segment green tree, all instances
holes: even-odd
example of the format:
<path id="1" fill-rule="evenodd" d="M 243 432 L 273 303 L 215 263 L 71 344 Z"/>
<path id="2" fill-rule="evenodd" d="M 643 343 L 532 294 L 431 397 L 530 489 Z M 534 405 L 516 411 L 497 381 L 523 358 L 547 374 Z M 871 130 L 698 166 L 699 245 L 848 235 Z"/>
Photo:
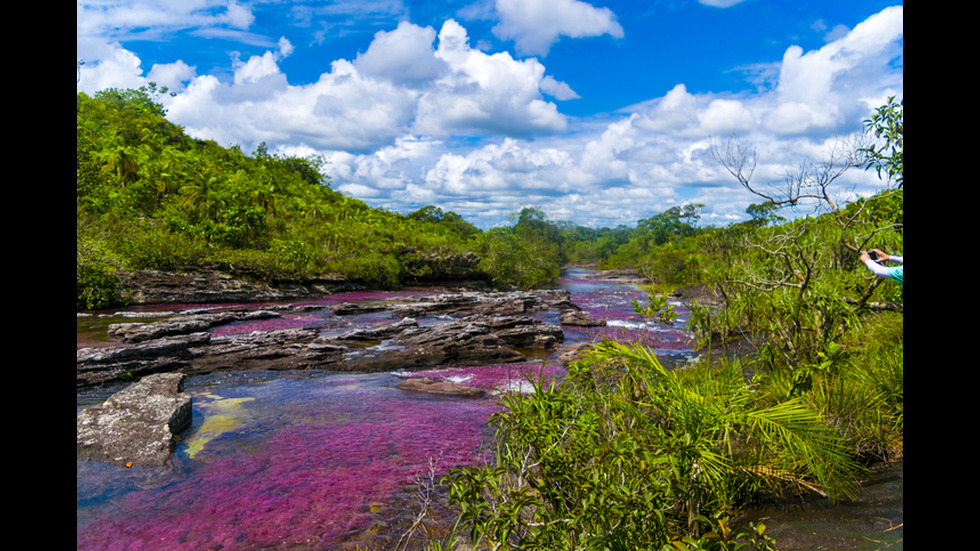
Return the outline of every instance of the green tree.
<path id="1" fill-rule="evenodd" d="M 779 206 L 769 200 L 760 204 L 753 203 L 747 207 L 746 212 L 751 218 L 750 223 L 759 226 L 765 226 L 770 224 L 783 222 L 787 219 L 775 213 L 779 210 Z"/>
<path id="2" fill-rule="evenodd" d="M 460 215 L 451 211 L 444 211 L 439 207 L 431 205 L 427 205 L 407 215 L 409 219 L 434 225 L 436 227 L 443 228 L 450 232 L 455 234 L 464 239 L 480 234 L 480 230 L 468 222 Z"/>
<path id="3" fill-rule="evenodd" d="M 673 237 L 690 235 L 694 233 L 696 224 L 700 218 L 700 210 L 705 205 L 701 204 L 689 204 L 682 206 L 676 206 L 656 215 L 638 221 L 637 232 L 647 247 L 664 244 Z"/>
<path id="4" fill-rule="evenodd" d="M 738 335 L 750 335 L 761 351 L 757 359 L 764 369 L 798 381 L 811 380 L 811 366 L 819 365 L 837 344 L 862 327 L 871 313 L 887 309 L 902 311 L 901 303 L 873 301 L 877 289 L 890 287 L 881 280 L 870 276 L 857 259 L 859 251 L 873 246 L 890 250 L 902 250 L 902 189 L 887 189 L 872 197 L 848 202 L 836 183 L 845 172 L 864 163 L 858 145 L 837 143 L 822 162 L 802 161 L 799 169 L 788 173 L 783 185 L 768 183 L 759 186 L 751 180 L 756 162 L 756 150 L 744 142 L 732 141 L 721 148 L 713 147 L 713 154 L 745 188 L 766 200 L 753 212 L 771 217 L 778 207 L 791 208 L 808 203 L 817 207 L 817 214 L 774 226 L 757 223 L 744 225 L 728 249 L 726 263 L 717 265 L 710 280 L 723 300 L 722 308 L 693 308 L 691 324 L 706 342 Z"/>
<path id="5" fill-rule="evenodd" d="M 867 134 L 873 134 L 877 141 L 862 150 L 867 156 L 865 167 L 869 169 L 874 168 L 880 177 L 884 174 L 885 178 L 897 182 L 897 187 L 901 188 L 903 184 L 903 122 L 904 100 L 897 103 L 892 95 L 884 106 L 877 108 L 871 118 L 864 121 Z"/>

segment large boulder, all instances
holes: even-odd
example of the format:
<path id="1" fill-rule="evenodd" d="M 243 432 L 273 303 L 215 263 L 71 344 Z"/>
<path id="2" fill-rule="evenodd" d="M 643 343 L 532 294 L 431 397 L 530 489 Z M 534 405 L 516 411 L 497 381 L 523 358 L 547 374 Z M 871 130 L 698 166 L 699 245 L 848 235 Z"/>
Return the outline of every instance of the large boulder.
<path id="1" fill-rule="evenodd" d="M 147 376 L 110 397 L 102 405 L 86 408 L 77 413 L 77 461 L 99 461 L 122 466 L 145 467 L 162 467 L 171 464 L 176 435 L 191 425 L 192 401 L 190 395 L 182 391 L 185 375 L 178 373 L 162 373 Z"/>
<path id="2" fill-rule="evenodd" d="M 425 377 L 418 377 L 404 380 L 395 387 L 408 391 L 429 393 L 430 394 L 446 395 L 460 397 L 473 398 L 485 396 L 486 392 L 482 389 L 463 385 L 449 381 L 441 380 Z"/>
<path id="3" fill-rule="evenodd" d="M 597 319 L 592 317 L 588 312 L 581 310 L 566 310 L 560 315 L 559 320 L 562 325 L 585 327 L 599 327 L 608 325 L 606 319 Z"/>

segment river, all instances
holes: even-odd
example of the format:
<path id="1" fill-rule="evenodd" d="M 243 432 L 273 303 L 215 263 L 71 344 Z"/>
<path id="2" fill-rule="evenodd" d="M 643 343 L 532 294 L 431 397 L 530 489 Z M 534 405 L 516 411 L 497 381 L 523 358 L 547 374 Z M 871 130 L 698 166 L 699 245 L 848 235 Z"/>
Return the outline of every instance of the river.
<path id="1" fill-rule="evenodd" d="M 184 388 L 193 398 L 193 426 L 180 435 L 172 469 L 128 469 L 77 461 L 76 538 L 78 550 L 139 549 L 392 549 L 409 528 L 423 501 L 419 490 L 432 489 L 427 482 L 455 467 L 487 462 L 488 418 L 497 408 L 492 389 L 520 389 L 527 377 L 554 377 L 563 371 L 552 356 L 538 355 L 526 363 L 443 369 L 435 373 L 335 373 L 322 371 L 264 372 L 223 372 L 189 377 Z M 788 504 L 752 513 L 789 539 L 806 529 L 816 535 L 795 542 L 793 549 L 875 549 L 876 539 L 901 550 L 902 472 L 900 465 L 868 480 L 870 489 L 856 505 L 830 507 L 823 503 Z M 586 342 L 607 335 L 646 343 L 670 366 L 681 365 L 694 357 L 689 334 L 682 330 L 687 312 L 678 304 L 679 320 L 672 326 L 642 323 L 633 315 L 630 300 L 644 298 L 644 292 L 635 286 L 589 279 L 585 270 L 566 271 L 560 284 L 571 292 L 573 301 L 597 318 L 608 318 L 610 325 L 602 329 L 565 329 L 565 342 Z M 408 376 L 434 375 L 491 390 L 487 398 L 455 398 L 400 390 L 395 386 Z M 104 331 L 111 317 L 78 318 L 78 344 L 90 345 L 108 341 Z M 277 327 L 315 324 L 328 328 L 330 323 L 315 311 L 275 321 Z M 120 387 L 78 391 L 76 408 L 99 404 Z M 214 328 L 214 336 L 269 328 L 266 321 Z M 326 296 L 319 302 L 370 301 L 384 295 L 360 293 Z M 433 519 L 452 522 L 437 488 L 430 514 Z M 899 528 L 882 532 L 879 519 L 885 519 Z M 541 315 L 546 323 L 558 323 L 549 313 Z M 417 535 L 412 544 L 419 549 L 425 541 Z M 841 547 L 824 547 L 822 541 L 832 541 Z"/>

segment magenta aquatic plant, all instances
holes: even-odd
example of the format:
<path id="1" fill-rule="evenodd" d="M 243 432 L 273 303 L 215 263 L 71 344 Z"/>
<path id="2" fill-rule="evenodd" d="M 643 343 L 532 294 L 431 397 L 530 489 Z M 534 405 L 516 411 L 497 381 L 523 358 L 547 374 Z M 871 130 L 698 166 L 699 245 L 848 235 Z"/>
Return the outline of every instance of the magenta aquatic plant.
<path id="1" fill-rule="evenodd" d="M 400 374 L 405 377 L 424 377 L 445 380 L 466 386 L 483 389 L 493 392 L 525 392 L 529 390 L 531 381 L 546 381 L 564 374 L 564 369 L 558 366 L 546 364 L 513 363 L 470 367 L 454 367 Z"/>
<path id="2" fill-rule="evenodd" d="M 216 327 L 210 330 L 213 337 L 222 337 L 239 334 L 247 334 L 256 331 L 264 332 L 269 331 L 298 328 L 313 325 L 321 326 L 325 320 L 322 316 L 287 314 L 277 318 L 232 323 Z"/>
<path id="3" fill-rule="evenodd" d="M 497 408 L 490 400 L 449 400 L 395 390 L 392 376 L 372 375 L 274 381 L 235 389 L 236 394 L 255 396 L 247 403 L 253 422 L 211 442 L 192 460 L 182 460 L 187 476 L 161 487 L 135 490 L 88 509 L 78 516 L 76 549 L 195 549 L 289 547 L 297 544 L 329 549 L 350 535 L 364 530 L 385 513 L 384 504 L 411 488 L 415 476 L 427 466 L 430 458 L 438 457 L 440 470 L 485 462 L 482 450 L 487 434 L 486 420 Z"/>
<path id="4" fill-rule="evenodd" d="M 563 368 L 544 362 L 461 367 L 397 374 L 365 374 L 283 373 L 216 380 L 201 377 L 188 379 L 187 391 L 195 395 L 195 427 L 176 451 L 174 469 L 164 473 L 80 465 L 76 532 L 77 550 L 145 550 L 299 548 L 330 549 L 405 515 L 395 505 L 411 502 L 416 479 L 437 457 L 440 474 L 461 466 L 472 466 L 487 462 L 488 418 L 501 408 L 495 399 L 464 399 L 402 391 L 395 387 L 402 377 L 422 376 L 443 379 L 495 392 L 529 392 L 529 380 L 548 380 L 565 375 Z M 688 335 L 678 327 L 642 323 L 632 310 L 631 301 L 646 295 L 632 287 L 582 279 L 566 280 L 574 301 L 595 317 L 612 322 L 604 328 L 565 328 L 566 342 L 595 342 L 607 338 L 644 344 L 656 350 L 683 350 L 691 345 Z M 230 324 L 212 329 L 214 337 L 300 327 L 316 327 L 322 331 L 397 322 L 387 313 L 335 316 L 328 308 L 346 302 L 367 304 L 396 296 L 421 296 L 426 292 L 412 291 L 342 293 L 315 300 L 291 303 L 309 309 L 283 310 L 278 318 Z M 233 423 L 204 423 L 208 403 L 224 400 L 240 404 Z M 209 311 L 237 308 L 265 309 L 276 305 L 208 305 Z M 547 324 L 558 322 L 555 313 L 540 314 Z M 169 306 L 174 311 L 192 309 L 195 305 Z"/>

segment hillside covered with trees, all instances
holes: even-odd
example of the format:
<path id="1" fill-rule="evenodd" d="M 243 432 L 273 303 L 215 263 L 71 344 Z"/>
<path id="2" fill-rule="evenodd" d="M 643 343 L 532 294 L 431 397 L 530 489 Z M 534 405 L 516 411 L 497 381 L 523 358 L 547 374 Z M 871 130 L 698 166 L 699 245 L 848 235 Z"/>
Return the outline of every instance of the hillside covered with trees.
<path id="1" fill-rule="evenodd" d="M 555 280 L 560 266 L 552 228 L 537 212 L 522 213 L 514 228 L 482 232 L 456 214 L 431 205 L 409 214 L 397 214 L 374 208 L 331 189 L 317 158 L 284 157 L 268 153 L 263 145 L 250 155 L 236 147 L 224 148 L 211 141 L 193 139 L 164 118 L 163 108 L 151 98 L 155 90 L 107 90 L 92 96 L 77 94 L 76 207 L 77 309 L 91 309 L 123 304 L 126 299 L 116 276 L 119 271 L 221 269 L 239 276 L 269 281 L 302 280 L 329 273 L 381 288 L 404 284 L 405 268 L 417 255 L 445 255 L 475 251 L 484 261 L 480 267 L 497 287 L 529 287 Z"/>
<path id="2" fill-rule="evenodd" d="M 778 240 L 786 231 L 806 234 L 825 253 L 824 240 L 832 241 L 834 274 L 864 278 L 855 261 L 858 248 L 900 249 L 902 207 L 900 142 L 896 162 L 884 162 L 886 152 L 871 150 L 872 165 L 899 185 L 873 200 L 839 206 L 827 201 L 826 214 L 783 225 L 779 210 L 802 199 L 759 194 L 766 200 L 749 208 L 750 221 L 722 228 L 698 227 L 701 204 L 677 206 L 638 222 L 635 227 L 588 228 L 564 221 L 550 221 L 542 211 L 529 207 L 512 215 L 513 225 L 481 231 L 455 213 L 430 205 L 409 214 L 387 212 L 333 190 L 321 171 L 322 159 L 271 155 L 262 144 L 251 154 L 187 136 L 182 129 L 166 120 L 163 107 L 154 100 L 157 89 L 106 90 L 93 97 L 77 94 L 76 265 L 77 309 L 89 309 L 119 305 L 126 301 L 114 275 L 121 271 L 218 269 L 265 281 L 300 281 L 328 274 L 356 280 L 378 288 L 406 284 L 407 268 L 418 255 L 477 254 L 481 268 L 495 287 L 532 288 L 554 284 L 564 264 L 593 264 L 601 268 L 638 268 L 664 288 L 703 285 L 723 292 L 719 282 L 739 279 L 718 269 L 739 265 L 733 254 L 743 255 L 745 240 Z M 829 174 L 800 174 L 801 195 L 812 196 L 814 181 Z M 750 249 L 771 260 L 790 253 L 759 243 Z M 806 266 L 782 265 L 786 270 L 819 269 L 812 258 Z M 734 174 L 744 186 L 752 188 L 745 175 Z M 769 274 L 771 282 L 788 276 Z M 853 298 L 867 301 L 863 290 Z M 893 223 L 892 232 L 877 229 Z"/>
<path id="3" fill-rule="evenodd" d="M 497 549 L 512 544 L 528 549 L 740 549 L 724 521 L 762 496 L 813 493 L 844 500 L 853 495 L 857 475 L 865 466 L 902 457 L 904 428 L 903 285 L 872 275 L 859 260 L 860 252 L 872 249 L 903 254 L 903 105 L 890 100 L 865 122 L 874 144 L 836 151 L 824 162 L 802 165 L 778 190 L 752 180 L 756 152 L 750 144 L 734 141 L 715 145 L 714 155 L 738 183 L 761 199 L 748 209 L 749 221 L 718 228 L 698 226 L 702 204 L 681 205 L 639 221 L 635 227 L 591 228 L 549 220 L 541 210 L 528 207 L 513 215 L 513 225 L 484 231 L 434 205 L 406 215 L 379 210 L 331 189 L 318 159 L 270 155 L 263 146 L 251 154 L 190 137 L 166 119 L 151 90 L 106 90 L 93 97 L 77 94 L 76 282 L 78 311 L 126 303 L 117 275 L 123 271 L 216 269 L 263 281 L 300 281 L 331 273 L 382 289 L 409 283 L 409 267 L 419 255 L 475 254 L 488 282 L 499 289 L 551 286 L 568 263 L 640 270 L 654 282 L 649 306 L 636 305 L 640 315 L 659 315 L 670 309 L 663 296 L 682 290 L 705 300 L 690 300 L 690 328 L 708 351 L 734 342 L 750 342 L 752 354 L 667 372 L 647 349 L 627 343 L 604 342 L 569 370 L 568 384 L 544 386 L 532 395 L 505 397 L 506 409 L 490 421 L 497 429 L 496 466 L 458 470 L 445 480 L 462 513 L 459 529 Z M 847 170 L 875 170 L 887 186 L 875 196 L 838 203 L 838 179 Z M 817 214 L 787 220 L 785 209 L 805 204 Z M 757 527 L 757 549 L 769 549 Z"/>

